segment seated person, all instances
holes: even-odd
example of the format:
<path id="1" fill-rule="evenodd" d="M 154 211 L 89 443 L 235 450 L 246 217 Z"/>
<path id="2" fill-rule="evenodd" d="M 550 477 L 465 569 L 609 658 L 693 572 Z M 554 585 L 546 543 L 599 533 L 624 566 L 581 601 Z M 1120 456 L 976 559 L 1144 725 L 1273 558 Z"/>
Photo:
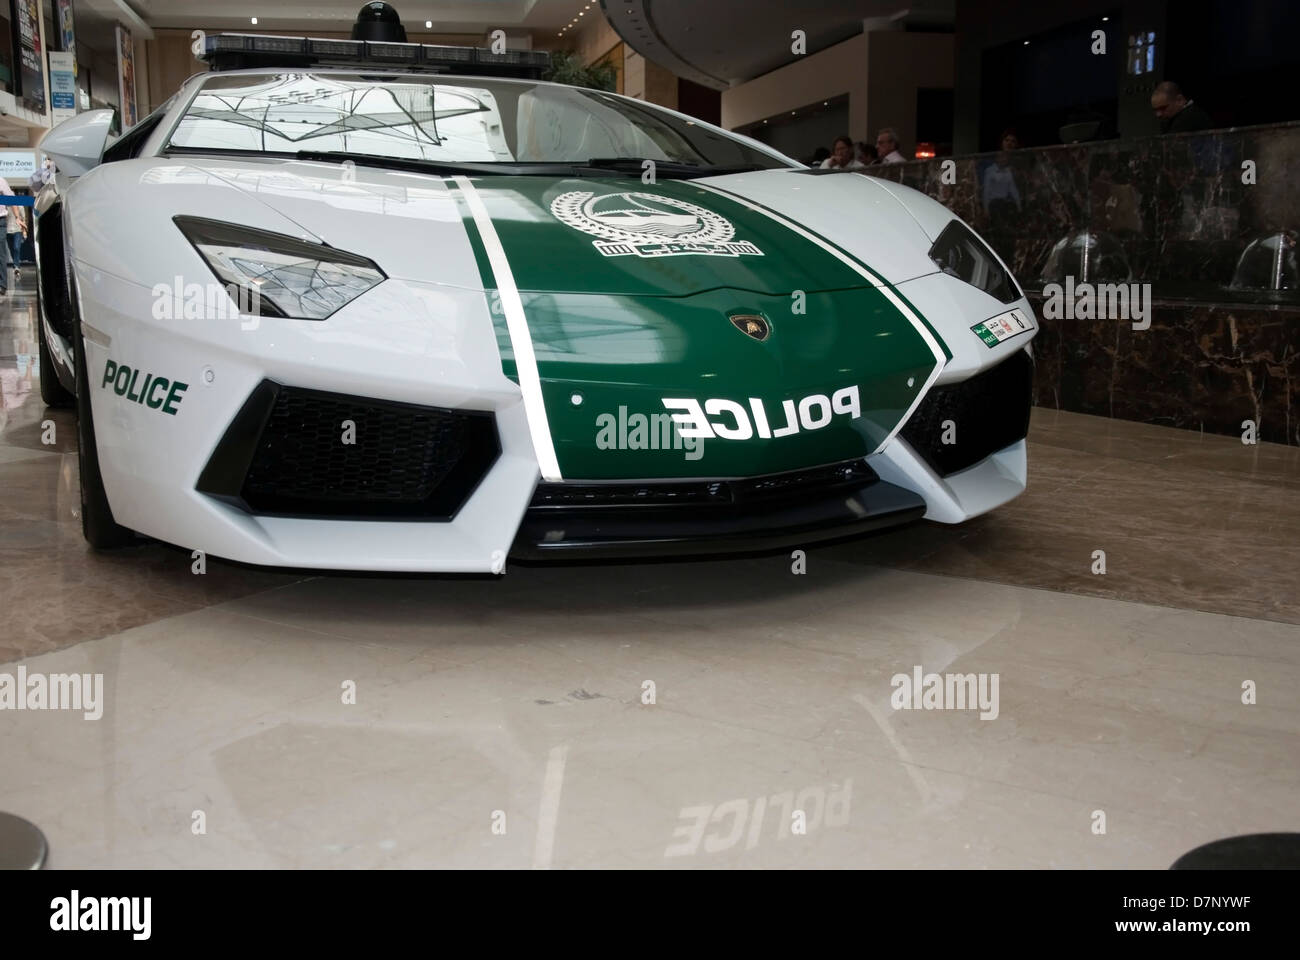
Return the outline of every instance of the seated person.
<path id="1" fill-rule="evenodd" d="M 862 169 L 866 166 L 854 156 L 855 150 L 853 141 L 847 136 L 842 136 L 835 139 L 831 155 L 821 163 L 821 169 L 834 169 L 853 170 Z"/>

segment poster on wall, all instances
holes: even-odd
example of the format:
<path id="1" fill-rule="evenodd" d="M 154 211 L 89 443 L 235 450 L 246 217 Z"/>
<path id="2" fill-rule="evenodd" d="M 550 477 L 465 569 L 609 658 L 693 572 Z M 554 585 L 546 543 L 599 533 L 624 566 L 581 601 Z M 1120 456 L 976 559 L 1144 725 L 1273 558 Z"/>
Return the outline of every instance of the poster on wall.
<path id="1" fill-rule="evenodd" d="M 131 32 L 119 24 L 116 27 L 120 111 L 121 125 L 123 132 L 136 124 L 137 117 L 133 48 Z"/>
<path id="2" fill-rule="evenodd" d="M 60 51 L 73 54 L 73 65 L 74 77 L 77 72 L 77 68 L 75 56 L 76 52 L 75 31 L 73 9 L 73 0 L 57 0 L 57 29 L 61 42 Z"/>
<path id="3" fill-rule="evenodd" d="M 19 94 L 29 107 L 42 113 L 46 110 L 45 83 L 45 57 L 41 42 L 40 19 L 37 0 L 11 0 L 13 23 L 16 40 L 15 48 Z"/>
<path id="4" fill-rule="evenodd" d="M 77 111 L 77 90 L 74 70 L 75 60 L 74 54 L 67 52 L 50 51 L 49 56 L 51 116 L 52 125 L 56 125 L 76 115 Z"/>

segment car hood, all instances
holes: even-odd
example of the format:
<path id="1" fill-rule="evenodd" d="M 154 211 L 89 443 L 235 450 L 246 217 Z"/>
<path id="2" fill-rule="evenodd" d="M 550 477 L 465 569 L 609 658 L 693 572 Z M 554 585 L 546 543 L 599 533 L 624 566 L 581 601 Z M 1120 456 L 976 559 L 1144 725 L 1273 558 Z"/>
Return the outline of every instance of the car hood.
<path id="1" fill-rule="evenodd" d="M 871 178 L 860 175 L 815 176 L 801 171 L 775 170 L 689 181 L 663 180 L 649 185 L 637 177 L 478 176 L 471 179 L 509 256 L 519 290 L 598 294 L 682 296 L 722 287 L 785 295 L 873 283 L 894 285 L 937 270 L 926 254 L 930 241 L 899 200 Z M 477 282 L 449 252 L 468 243 L 481 255 L 482 247 L 457 178 L 334 163 L 188 158 L 167 160 L 173 176 L 153 178 L 160 184 L 197 183 L 234 189 L 292 222 L 310 237 L 373 259 L 390 277 L 471 286 Z M 867 266 L 876 279 L 870 282 L 846 268 L 836 248 Z M 188 213 L 172 200 L 173 213 Z"/>

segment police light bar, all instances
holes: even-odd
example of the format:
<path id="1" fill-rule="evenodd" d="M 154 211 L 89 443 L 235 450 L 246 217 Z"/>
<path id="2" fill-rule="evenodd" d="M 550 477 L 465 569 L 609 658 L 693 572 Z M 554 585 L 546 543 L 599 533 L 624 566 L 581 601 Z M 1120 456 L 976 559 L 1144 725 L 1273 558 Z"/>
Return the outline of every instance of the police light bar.
<path id="1" fill-rule="evenodd" d="M 375 41 L 273 36 L 230 33 L 206 36 L 199 58 L 216 71 L 273 67 L 295 68 L 338 67 L 398 68 L 418 72 L 450 73 L 539 79 L 550 63 L 550 55 L 544 51 L 507 50 L 498 54 L 483 48 Z"/>

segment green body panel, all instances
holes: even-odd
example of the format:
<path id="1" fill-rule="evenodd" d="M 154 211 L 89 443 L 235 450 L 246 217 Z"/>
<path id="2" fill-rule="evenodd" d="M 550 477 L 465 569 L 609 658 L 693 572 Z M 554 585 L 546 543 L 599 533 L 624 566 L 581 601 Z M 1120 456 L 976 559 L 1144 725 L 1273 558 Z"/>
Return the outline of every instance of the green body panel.
<path id="1" fill-rule="evenodd" d="M 900 420 L 934 368 L 934 357 L 904 319 L 874 287 L 808 294 L 803 315 L 791 315 L 789 298 L 721 288 L 684 298 L 586 296 L 569 294 L 525 294 L 524 300 L 557 457 L 565 478 L 595 479 L 746 476 L 770 474 L 865 456 L 876 448 Z M 740 403 L 754 424 L 751 398 L 758 398 L 772 432 L 787 424 L 783 401 L 823 395 L 856 385 L 861 417 L 833 414 L 828 425 L 783 436 L 742 440 L 704 439 L 700 450 L 677 435 L 669 448 L 646 449 L 634 434 L 622 429 L 601 438 L 602 413 L 621 423 L 624 417 L 665 415 L 664 398 L 724 399 Z M 729 321 L 729 314 L 759 315 L 768 321 L 772 332 L 764 343 L 750 338 Z M 734 428 L 734 416 L 708 416 Z"/>
<path id="2" fill-rule="evenodd" d="M 678 180 L 648 186 L 635 179 L 481 178 L 474 183 L 491 216 L 521 296 L 536 359 L 549 426 L 561 471 L 566 480 L 709 478 L 764 475 L 862 457 L 876 449 L 901 420 L 936 367 L 936 357 L 913 325 L 880 291 L 837 257 L 773 220 L 738 203 Z M 552 199 L 576 191 L 604 194 L 637 193 L 682 200 L 720 215 L 734 225 L 734 242 L 753 244 L 762 254 L 605 255 L 593 243 L 601 239 L 558 220 L 551 212 Z M 744 408 L 752 435 L 748 439 L 686 438 L 669 420 L 664 399 L 732 401 Z M 467 228 L 488 291 L 505 373 L 517 380 L 513 349 L 480 236 L 466 211 Z M 757 315 L 766 325 L 766 340 L 749 336 L 730 321 L 735 315 Z M 743 428 L 732 408 L 706 417 L 734 431 Z M 825 402 L 839 391 L 843 407 L 856 398 L 858 411 L 833 412 Z M 647 237 L 646 249 L 671 249 L 672 238 Z M 800 428 L 781 437 L 773 434 L 792 423 Z M 809 405 L 803 420 L 797 414 L 801 399 Z"/>

